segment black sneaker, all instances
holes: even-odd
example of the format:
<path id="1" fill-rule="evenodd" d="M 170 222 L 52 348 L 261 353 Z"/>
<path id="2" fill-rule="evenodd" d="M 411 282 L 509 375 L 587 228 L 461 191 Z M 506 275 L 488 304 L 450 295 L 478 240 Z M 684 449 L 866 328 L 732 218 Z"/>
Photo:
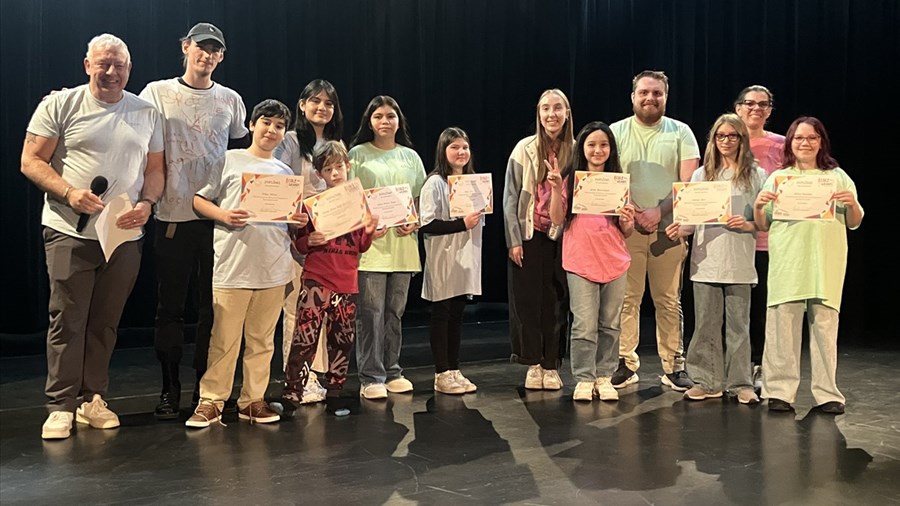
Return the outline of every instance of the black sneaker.
<path id="1" fill-rule="evenodd" d="M 768 401 L 768 410 L 775 412 L 784 412 L 793 411 L 791 404 L 786 401 L 780 399 L 774 398 L 770 398 Z"/>
<path id="2" fill-rule="evenodd" d="M 684 392 L 694 386 L 695 384 L 689 377 L 685 370 L 665 374 L 660 377 L 662 384 L 668 386 L 675 391 Z"/>
<path id="3" fill-rule="evenodd" d="M 160 420 L 169 420 L 178 419 L 180 415 L 179 410 L 179 402 L 180 392 L 165 392 L 160 397 L 160 402 L 156 407 L 154 411 L 154 416 Z"/>
<path id="4" fill-rule="evenodd" d="M 845 414 L 845 404 L 837 401 L 830 401 L 832 402 L 827 402 L 817 407 L 821 412 L 829 414 Z"/>
<path id="5" fill-rule="evenodd" d="M 611 383 L 614 388 L 619 389 L 624 388 L 630 385 L 638 382 L 639 378 L 635 371 L 630 370 L 625 363 L 625 359 L 621 358 L 619 360 L 619 365 L 617 369 L 611 377 Z"/>

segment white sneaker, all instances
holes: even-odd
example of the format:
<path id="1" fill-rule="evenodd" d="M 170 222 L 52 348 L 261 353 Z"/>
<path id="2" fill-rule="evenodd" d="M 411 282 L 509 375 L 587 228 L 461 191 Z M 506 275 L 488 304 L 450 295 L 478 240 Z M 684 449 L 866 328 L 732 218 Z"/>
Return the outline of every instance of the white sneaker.
<path id="1" fill-rule="evenodd" d="M 76 421 L 84 424 L 88 424 L 92 427 L 100 429 L 109 429 L 119 427 L 120 423 L 116 414 L 107 408 L 107 403 L 103 400 L 99 394 L 94 394 L 93 399 L 89 402 L 84 402 L 76 411 Z"/>
<path id="2" fill-rule="evenodd" d="M 413 391 L 413 385 L 409 380 L 402 376 L 388 381 L 384 385 L 388 392 L 393 393 L 407 393 Z"/>
<path id="3" fill-rule="evenodd" d="M 42 426 L 42 439 L 64 439 L 70 437 L 71 429 L 73 424 L 74 414 L 67 411 L 55 411 L 50 413 L 47 419 Z"/>
<path id="4" fill-rule="evenodd" d="M 594 386 L 594 382 L 589 382 L 579 381 L 576 386 L 573 395 L 573 401 L 587 401 L 589 402 L 593 400 Z"/>
<path id="5" fill-rule="evenodd" d="M 619 398 L 617 390 L 613 387 L 610 377 L 598 377 L 595 382 L 595 386 L 598 396 L 601 401 L 617 401 Z"/>
<path id="6" fill-rule="evenodd" d="M 452 394 L 457 395 L 466 393 L 466 389 L 464 385 L 460 384 L 457 380 L 456 376 L 450 371 L 443 371 L 445 372 L 435 374 L 434 389 L 437 392 L 445 394 Z"/>
<path id="7" fill-rule="evenodd" d="M 301 404 L 307 404 L 321 402 L 325 400 L 327 391 L 318 381 L 316 373 L 310 370 L 307 383 L 302 392 Z"/>
<path id="8" fill-rule="evenodd" d="M 371 383 L 362 386 L 360 390 L 360 394 L 363 398 L 371 400 L 383 399 L 387 398 L 387 390 L 384 384 L 380 383 Z"/>
<path id="9" fill-rule="evenodd" d="M 458 383 L 459 383 L 465 387 L 465 393 L 472 393 L 477 391 L 477 386 L 473 383 L 467 378 L 458 370 L 452 370 L 451 373 L 453 373 Z"/>
<path id="10" fill-rule="evenodd" d="M 543 370 L 540 365 L 533 365 L 528 368 L 526 375 L 525 384 L 525 389 L 538 390 L 543 389 Z"/>
<path id="11" fill-rule="evenodd" d="M 559 375 L 557 370 L 543 370 L 542 383 L 543 389 L 548 390 L 558 390 L 563 387 L 563 383 Z"/>

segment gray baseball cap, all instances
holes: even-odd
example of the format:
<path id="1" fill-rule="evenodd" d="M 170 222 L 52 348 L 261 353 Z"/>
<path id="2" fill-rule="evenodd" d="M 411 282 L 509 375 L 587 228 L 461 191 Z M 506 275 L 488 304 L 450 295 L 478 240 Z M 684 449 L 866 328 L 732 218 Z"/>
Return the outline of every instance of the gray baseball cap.
<path id="1" fill-rule="evenodd" d="M 224 49 L 226 46 L 223 32 L 215 26 L 209 23 L 197 23 L 188 33 L 186 37 L 198 43 L 207 40 L 213 40 L 221 44 Z"/>

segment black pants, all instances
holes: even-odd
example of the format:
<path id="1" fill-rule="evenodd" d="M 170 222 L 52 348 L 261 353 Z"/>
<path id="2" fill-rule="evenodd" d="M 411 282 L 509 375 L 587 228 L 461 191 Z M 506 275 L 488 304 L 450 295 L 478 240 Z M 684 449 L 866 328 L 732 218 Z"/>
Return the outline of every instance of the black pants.
<path id="1" fill-rule="evenodd" d="M 767 299 L 768 251 L 756 251 L 755 256 L 755 264 L 758 276 L 758 282 L 756 286 L 752 288 L 751 294 L 750 317 L 750 328 L 751 362 L 757 365 L 761 365 L 765 341 L 765 327 L 766 321 Z"/>
<path id="2" fill-rule="evenodd" d="M 436 373 L 459 369 L 459 353 L 461 341 L 461 330 L 466 301 L 465 294 L 447 299 L 433 302 L 431 306 L 430 325 L 430 340 L 435 366 Z"/>
<path id="3" fill-rule="evenodd" d="M 559 242 L 549 239 L 546 234 L 536 231 L 532 239 L 523 243 L 523 264 L 521 268 L 508 260 L 508 289 L 510 321 L 510 333 L 512 348 L 512 360 L 525 365 L 540 365 L 545 369 L 554 370 L 558 368 L 560 353 L 561 302 L 566 296 L 566 283 L 561 264 L 561 246 Z"/>
<path id="4" fill-rule="evenodd" d="M 213 319 L 212 300 L 213 248 L 213 222 L 208 220 L 196 220 L 187 222 L 173 223 L 160 221 L 156 223 L 155 249 L 158 283 L 158 303 L 156 319 L 154 344 L 159 356 L 176 362 L 180 360 L 184 343 L 184 320 L 186 304 L 189 296 L 193 297 L 196 303 L 198 314 L 195 344 L 194 367 L 201 375 L 207 368 L 208 351 Z M 195 293 L 188 293 L 193 277 L 196 288 Z"/>

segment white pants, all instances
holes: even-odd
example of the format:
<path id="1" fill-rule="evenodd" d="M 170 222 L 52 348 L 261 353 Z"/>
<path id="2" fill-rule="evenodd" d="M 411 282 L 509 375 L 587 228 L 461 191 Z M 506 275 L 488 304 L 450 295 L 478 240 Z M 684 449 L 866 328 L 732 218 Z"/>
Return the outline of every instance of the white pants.
<path id="1" fill-rule="evenodd" d="M 762 397 L 779 399 L 794 404 L 799 386 L 803 315 L 806 311 L 809 323 L 811 378 L 811 389 L 816 406 L 832 401 L 845 402 L 845 398 L 838 389 L 836 383 L 837 355 L 837 339 L 839 312 L 833 308 L 823 305 L 819 299 L 809 299 L 768 307 L 766 315 L 766 338 L 763 359 L 763 376 Z"/>

